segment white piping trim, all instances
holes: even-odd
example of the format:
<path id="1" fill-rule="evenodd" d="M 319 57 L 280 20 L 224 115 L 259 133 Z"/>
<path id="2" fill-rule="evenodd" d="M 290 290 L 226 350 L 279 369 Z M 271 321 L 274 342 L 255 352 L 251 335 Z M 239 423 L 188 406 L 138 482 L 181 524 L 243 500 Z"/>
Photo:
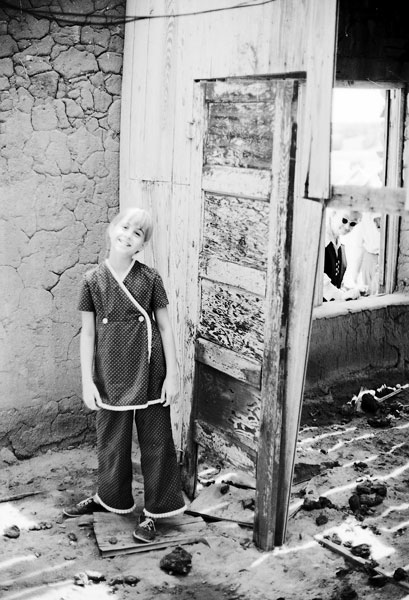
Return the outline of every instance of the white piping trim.
<path id="1" fill-rule="evenodd" d="M 94 496 L 95 500 L 108 511 L 117 514 L 126 514 L 130 513 L 134 511 L 136 507 L 136 504 L 134 503 L 133 507 L 129 509 L 115 509 L 111 507 L 110 507 L 102 501 L 97 492 Z"/>
<path id="2" fill-rule="evenodd" d="M 174 516 L 183 513 L 187 508 L 186 504 L 183 507 L 174 511 L 172 511 L 165 513 L 158 514 L 152 513 L 143 508 L 143 511 L 144 515 L 150 517 L 154 519 L 159 519 Z"/>
<path id="3" fill-rule="evenodd" d="M 123 411 L 132 410 L 145 409 L 150 405 L 163 403 L 162 399 L 155 399 L 157 400 L 152 400 L 142 405 L 116 406 L 103 403 L 102 401 L 97 403 L 98 407 L 114 411 Z"/>
<path id="4" fill-rule="evenodd" d="M 148 363 L 150 362 L 152 345 L 152 326 L 151 322 L 150 317 L 143 307 L 138 303 L 115 272 L 107 259 L 106 258 L 105 262 L 109 270 L 116 281 L 120 287 L 122 289 L 129 299 L 138 309 L 142 314 L 144 316 L 147 328 L 148 340 Z M 132 267 L 134 263 L 133 262 L 127 274 L 128 274 Z"/>

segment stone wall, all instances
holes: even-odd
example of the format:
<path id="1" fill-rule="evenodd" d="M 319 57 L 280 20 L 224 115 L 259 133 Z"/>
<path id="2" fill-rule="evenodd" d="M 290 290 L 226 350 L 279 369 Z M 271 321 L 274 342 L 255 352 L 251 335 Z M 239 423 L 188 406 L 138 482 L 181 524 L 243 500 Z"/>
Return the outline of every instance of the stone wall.
<path id="1" fill-rule="evenodd" d="M 80 400 L 79 343 L 80 320 L 76 307 L 79 283 L 83 272 L 98 261 L 104 252 L 106 223 L 118 206 L 120 99 L 124 24 L 95 25 L 92 15 L 95 11 L 120 18 L 124 15 L 125 2 L 114 3 L 107 0 L 73 0 L 61 3 L 57 0 L 37 0 L 21 4 L 44 10 L 46 14 L 42 17 L 4 8 L 0 10 L 0 286 L 2 293 L 0 312 L 1 362 L 2 366 L 0 401 L 0 446 L 10 447 L 18 457 L 33 455 L 39 448 L 82 441 L 92 434 L 93 415 L 84 410 Z M 62 10 L 90 17 L 75 16 L 75 24 L 55 20 L 50 14 Z"/>

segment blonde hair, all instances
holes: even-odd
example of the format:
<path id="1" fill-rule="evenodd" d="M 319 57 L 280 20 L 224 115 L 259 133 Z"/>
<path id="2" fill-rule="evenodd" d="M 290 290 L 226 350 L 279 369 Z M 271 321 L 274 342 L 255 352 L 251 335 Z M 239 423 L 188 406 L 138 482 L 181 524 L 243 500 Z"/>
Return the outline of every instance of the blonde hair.
<path id="1" fill-rule="evenodd" d="M 142 230 L 144 234 L 144 242 L 148 242 L 151 238 L 153 230 L 153 224 L 151 214 L 146 210 L 139 208 L 130 208 L 119 212 L 110 223 L 107 230 L 108 238 L 113 228 L 120 222 L 125 221 L 134 227 Z"/>

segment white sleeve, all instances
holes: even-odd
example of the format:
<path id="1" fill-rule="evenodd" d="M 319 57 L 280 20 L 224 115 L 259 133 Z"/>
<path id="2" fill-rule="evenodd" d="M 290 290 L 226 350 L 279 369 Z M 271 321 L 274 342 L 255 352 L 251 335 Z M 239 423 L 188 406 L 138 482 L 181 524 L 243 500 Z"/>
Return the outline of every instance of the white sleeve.
<path id="1" fill-rule="evenodd" d="M 343 291 L 332 284 L 330 278 L 324 272 L 323 283 L 323 297 L 326 301 L 337 300 L 344 300 L 344 295 Z"/>

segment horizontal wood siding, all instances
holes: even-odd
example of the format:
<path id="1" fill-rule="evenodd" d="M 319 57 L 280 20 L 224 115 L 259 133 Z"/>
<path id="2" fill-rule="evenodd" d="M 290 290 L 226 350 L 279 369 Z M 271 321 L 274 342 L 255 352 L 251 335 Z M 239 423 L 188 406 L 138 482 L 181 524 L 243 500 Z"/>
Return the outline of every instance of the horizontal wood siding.
<path id="1" fill-rule="evenodd" d="M 221 260 L 203 253 L 200 258 L 200 268 L 201 276 L 216 282 L 226 283 L 231 286 L 240 288 L 248 291 L 261 297 L 265 297 L 266 283 L 266 275 L 265 271 L 260 271 L 254 268 L 246 267 L 230 262 Z"/>
<path id="2" fill-rule="evenodd" d="M 212 342 L 199 338 L 196 343 L 196 351 L 195 356 L 196 360 L 212 367 L 238 380 L 252 385 L 257 388 L 260 388 L 261 376 L 261 367 L 260 363 L 244 358 L 238 354 Z"/>
<path id="3" fill-rule="evenodd" d="M 203 170 L 202 186 L 204 191 L 233 196 L 268 200 L 271 189 L 271 174 L 269 170 L 253 169 L 247 169 L 235 167 L 212 166 L 206 165 Z"/>
<path id="4" fill-rule="evenodd" d="M 202 279 L 201 312 L 199 326 L 199 336 L 210 340 L 253 360 L 261 360 L 263 352 L 264 304 L 262 299 L 248 292 Z"/>
<path id="5" fill-rule="evenodd" d="M 260 392 L 252 386 L 247 385 L 230 376 L 203 364 L 200 364 L 198 378 L 198 396 L 199 400 L 197 418 L 234 435 L 239 440 L 251 448 L 256 449 L 257 445 L 260 410 Z"/>
<path id="6" fill-rule="evenodd" d="M 203 236 L 202 251 L 204 255 L 258 269 L 265 269 L 268 233 L 268 204 L 262 201 L 216 195 L 207 193 L 204 200 Z"/>

